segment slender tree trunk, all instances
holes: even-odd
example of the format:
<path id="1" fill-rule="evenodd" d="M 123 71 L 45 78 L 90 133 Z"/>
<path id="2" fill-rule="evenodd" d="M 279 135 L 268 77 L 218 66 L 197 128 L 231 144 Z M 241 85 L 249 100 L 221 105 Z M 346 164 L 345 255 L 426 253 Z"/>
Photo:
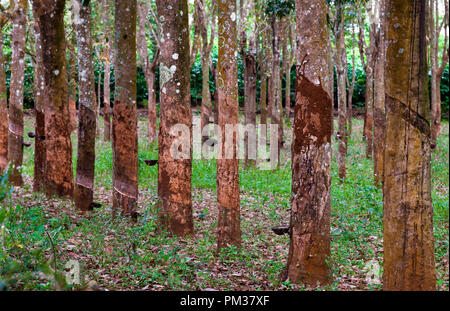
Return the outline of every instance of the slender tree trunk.
<path id="1" fill-rule="evenodd" d="M 353 42 L 352 47 L 352 78 L 351 83 L 349 86 L 348 96 L 347 103 L 347 114 L 348 130 L 347 128 L 348 133 L 348 137 L 351 137 L 352 133 L 353 110 L 353 97 L 356 78 L 355 57 L 355 40 L 356 42 L 355 35 L 354 27 L 352 24 L 352 38 Z"/>
<path id="2" fill-rule="evenodd" d="M 279 22 L 275 14 L 272 18 L 272 29 L 273 33 L 272 42 L 273 49 L 272 68 L 271 95 L 272 99 L 272 107 L 268 107 L 272 109 L 270 114 L 271 120 L 271 124 L 278 125 L 278 149 L 276 152 L 274 148 L 271 148 L 271 162 L 274 161 L 279 167 L 280 161 L 280 153 L 283 143 L 283 130 L 281 118 L 281 106 L 282 100 L 280 60 L 279 41 Z"/>
<path id="3" fill-rule="evenodd" d="M 157 2 L 158 15 L 162 21 L 161 26 L 161 32 L 164 36 L 164 40 L 161 40 L 160 73 L 161 80 L 160 87 L 161 91 L 159 145 L 158 192 L 159 200 L 158 205 L 161 223 L 169 232 L 178 236 L 194 235 L 192 208 L 191 187 L 192 161 L 191 157 L 192 153 L 190 134 L 192 126 L 192 117 L 190 105 L 190 59 L 188 27 L 188 1 L 168 0 L 163 3 Z M 171 134 L 177 124 L 181 124 L 190 135 L 183 140 L 183 146 L 180 145 L 179 152 L 171 151 L 172 145 L 176 143 L 175 139 L 182 139 Z"/>
<path id="4" fill-rule="evenodd" d="M 377 43 L 374 73 L 374 139 L 373 143 L 374 151 L 374 172 L 375 184 L 381 188 L 383 181 L 384 152 L 385 130 L 386 123 L 385 100 L 384 72 L 385 64 L 385 51 L 384 28 L 385 23 L 384 20 L 384 0 L 381 0 L 379 4 L 380 9 L 376 39 Z"/>
<path id="5" fill-rule="evenodd" d="M 201 127 L 202 129 L 210 123 L 210 119 L 212 114 L 211 105 L 211 98 L 209 82 L 209 78 L 210 56 L 213 42 L 215 35 L 215 28 L 214 21 L 208 20 L 211 25 L 211 37 L 208 41 L 207 18 L 205 9 L 205 1 L 201 0 L 196 2 L 196 6 L 198 22 L 199 31 L 200 33 L 202 46 L 200 51 L 201 55 L 202 75 L 202 91 L 201 114 Z M 208 138 L 202 137 L 203 142 Z"/>
<path id="6" fill-rule="evenodd" d="M 34 66 L 33 76 L 34 80 L 34 95 L 35 103 L 34 101 L 35 111 L 35 141 L 34 164 L 34 175 L 33 188 L 35 192 L 40 192 L 45 191 L 45 172 L 46 162 L 45 158 L 46 154 L 45 145 L 45 104 L 44 97 L 45 91 L 44 70 L 42 44 L 42 36 L 40 32 L 39 19 L 36 5 L 33 3 L 34 28 L 35 40 L 35 46 L 36 60 Z"/>
<path id="7" fill-rule="evenodd" d="M 149 61 L 148 49 L 147 45 L 145 27 L 146 27 L 148 11 L 147 3 L 143 2 L 139 2 L 138 7 L 139 33 L 138 31 L 138 50 L 144 70 L 148 93 L 148 137 L 150 143 L 154 141 L 156 137 L 156 94 L 154 89 L 155 79 L 155 72 L 159 56 L 159 48 L 156 49 L 154 56 L 153 62 L 151 64 Z"/>
<path id="8" fill-rule="evenodd" d="M 104 141 L 111 141 L 111 93 L 110 89 L 111 71 L 111 38 L 110 29 L 109 0 L 103 0 L 102 6 L 103 8 L 102 20 L 105 26 L 104 55 L 105 59 L 103 63 L 104 67 L 103 97 L 104 110 L 104 133 L 103 137 Z M 98 130 L 100 128 L 100 124 L 98 122 L 97 126 Z M 100 104 L 100 91 L 99 94 L 99 99 L 98 104 Z M 99 85 L 101 85 L 101 80 L 99 77 Z M 98 110 L 97 114 L 100 112 Z"/>
<path id="9" fill-rule="evenodd" d="M 137 218 L 138 185 L 138 147 L 137 124 L 136 81 L 137 74 L 136 61 L 136 34 L 137 0 L 119 0 L 115 2 L 115 67 L 115 91 L 113 113 L 112 135 L 113 155 L 113 208 L 116 212 L 120 207 L 122 214 Z"/>
<path id="10" fill-rule="evenodd" d="M 95 82 L 92 52 L 91 19 L 91 10 L 90 3 L 82 0 L 72 0 L 78 49 L 79 91 L 79 119 L 78 142 L 78 150 L 75 191 L 74 199 L 76 208 L 85 211 L 92 209 L 94 180 L 95 160 L 96 117 L 97 113 L 97 108 L 95 92 Z"/>
<path id="11" fill-rule="evenodd" d="M 12 13 L 12 22 L 11 41 L 12 54 L 11 71 L 10 88 L 9 111 L 9 124 L 8 147 L 8 157 L 12 166 L 12 170 L 9 179 L 10 183 L 15 186 L 21 186 L 23 182 L 20 170 L 23 159 L 23 131 L 24 127 L 23 114 L 24 82 L 26 35 L 27 12 L 28 2 L 25 0 L 15 1 L 15 7 Z"/>
<path id="12" fill-rule="evenodd" d="M 0 175 L 2 175 L 8 163 L 8 116 L 7 97 L 6 76 L 4 59 L 3 48 L 3 40 L 4 42 L 3 33 L 3 26 L 0 33 Z"/>
<path id="13" fill-rule="evenodd" d="M 385 79 L 386 103 L 386 127 L 383 192 L 384 196 L 384 263 L 383 290 L 436 290 L 434 241 L 433 232 L 433 209 L 431 200 L 430 163 L 430 111 L 428 93 L 427 47 L 425 42 L 426 8 L 426 0 L 386 0 L 385 12 L 390 12 L 386 16 L 386 42 L 387 46 Z M 403 55 L 399 58 L 399 50 Z"/>
<path id="14" fill-rule="evenodd" d="M 347 54 L 346 56 L 345 36 L 343 4 L 339 3 L 337 6 L 337 12 L 336 23 L 337 23 L 335 35 L 336 35 L 336 66 L 338 90 L 338 125 L 339 129 L 337 134 L 338 142 L 338 175 L 341 180 L 345 179 L 346 175 L 346 168 L 347 146 L 348 139 L 347 116 L 347 104 L 346 75 L 347 71 L 345 67 L 347 63 L 346 60 Z"/>
<path id="15" fill-rule="evenodd" d="M 65 0 L 34 0 L 34 5 L 36 6 L 40 29 L 40 34 L 46 34 L 42 36 L 42 46 L 44 70 L 45 92 L 44 96 L 45 106 L 45 160 L 46 158 L 45 179 L 46 184 L 45 191 L 48 196 L 54 195 L 71 197 L 73 193 L 72 145 L 70 137 L 70 124 L 66 62 L 65 45 L 64 20 L 64 14 Z"/>
<path id="16" fill-rule="evenodd" d="M 70 126 L 70 131 L 72 132 L 76 129 L 77 121 L 76 101 L 77 97 L 77 71 L 76 66 L 77 58 L 75 49 L 76 41 L 74 32 L 67 43 L 69 54 L 68 52 L 69 58 L 68 64 L 69 70 L 69 104 Z"/>
<path id="17" fill-rule="evenodd" d="M 310 284 L 325 283 L 329 281 L 329 269 L 327 262 L 330 256 L 330 223 L 331 145 L 332 121 L 333 121 L 328 60 L 328 42 L 329 38 L 326 15 L 327 11 L 325 2 L 312 0 L 296 0 L 297 36 L 299 40 L 297 48 L 297 93 L 295 107 L 294 135 L 292 150 L 292 198 L 290 224 L 290 246 L 286 274 L 290 281 L 297 283 L 302 282 Z"/>
<path id="18" fill-rule="evenodd" d="M 236 148 L 238 140 L 238 134 L 225 133 L 226 125 L 235 126 L 239 125 L 239 115 L 237 69 L 237 59 L 235 53 L 237 49 L 236 5 L 236 0 L 221 0 L 219 3 L 219 42 L 227 42 L 227 45 L 219 44 L 218 69 L 219 124 L 222 134 L 222 152 L 219 156 L 217 162 L 217 181 L 218 219 L 218 230 L 217 235 L 219 252 L 222 248 L 232 245 L 240 247 L 241 243 L 240 217 L 239 162 Z M 233 135 L 231 150 L 231 156 L 226 158 L 225 138 L 226 134 Z"/>

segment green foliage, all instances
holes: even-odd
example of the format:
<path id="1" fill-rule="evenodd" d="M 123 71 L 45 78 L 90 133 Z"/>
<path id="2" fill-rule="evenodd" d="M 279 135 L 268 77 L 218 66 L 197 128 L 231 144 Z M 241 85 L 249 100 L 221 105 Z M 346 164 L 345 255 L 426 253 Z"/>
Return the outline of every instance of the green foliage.
<path id="1" fill-rule="evenodd" d="M 295 10 L 295 0 L 266 0 L 265 13 L 266 14 L 271 17 L 275 15 L 280 18 L 284 16 L 291 14 L 289 13 Z"/>

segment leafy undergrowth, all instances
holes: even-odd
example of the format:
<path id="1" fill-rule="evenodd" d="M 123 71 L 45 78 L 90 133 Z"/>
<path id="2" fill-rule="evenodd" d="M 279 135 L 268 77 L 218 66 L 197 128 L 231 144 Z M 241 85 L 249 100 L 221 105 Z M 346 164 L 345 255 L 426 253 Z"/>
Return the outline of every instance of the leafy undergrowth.
<path id="1" fill-rule="evenodd" d="M 22 290 L 83 289 L 118 290 L 356 290 L 380 290 L 382 285 L 369 281 L 368 263 L 378 263 L 382 267 L 382 191 L 374 186 L 372 175 L 372 161 L 365 158 L 365 146 L 361 138 L 362 120 L 354 120 L 354 132 L 350 141 L 346 181 L 340 183 L 337 176 L 337 164 L 333 157 L 332 174 L 331 268 L 332 283 L 321 287 L 310 287 L 281 282 L 279 277 L 286 262 L 289 243 L 288 237 L 274 235 L 270 227 L 288 223 L 291 180 L 290 165 L 290 146 L 284 148 L 281 168 L 273 172 L 255 169 L 241 170 L 241 224 L 243 245 L 241 249 L 230 248 L 218 255 L 216 249 L 217 210 L 216 205 L 216 161 L 195 160 L 193 166 L 193 201 L 196 237 L 182 239 L 169 236 L 158 227 L 155 204 L 157 199 L 157 167 L 144 166 L 144 159 L 157 159 L 157 144 L 146 142 L 146 121 L 140 120 L 139 180 L 140 184 L 139 204 L 140 216 L 136 224 L 123 217 L 111 218 L 111 145 L 98 138 L 97 147 L 95 201 L 104 204 L 89 215 L 81 215 L 75 210 L 71 201 L 47 197 L 32 192 L 33 148 L 25 149 L 23 172 L 25 187 L 15 189 L 10 197 L 3 201 L 0 217 L 2 247 L 0 251 L 0 289 Z M 435 215 L 436 264 L 439 290 L 449 290 L 448 252 L 449 230 L 449 202 L 448 125 L 446 122 L 432 158 L 433 203 Z M 67 284 L 64 277 L 74 261 L 80 265 L 80 284 Z M 31 119 L 26 119 L 26 129 L 30 130 L 34 127 Z M 76 138 L 74 134 L 74 155 L 76 155 Z M 292 136 L 287 126 L 287 137 Z"/>

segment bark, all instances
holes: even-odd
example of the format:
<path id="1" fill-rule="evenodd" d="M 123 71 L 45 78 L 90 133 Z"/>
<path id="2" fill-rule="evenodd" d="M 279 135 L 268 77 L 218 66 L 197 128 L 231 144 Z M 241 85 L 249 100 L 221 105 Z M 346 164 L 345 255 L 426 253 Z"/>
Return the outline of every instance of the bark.
<path id="1" fill-rule="evenodd" d="M 48 196 L 55 195 L 72 197 L 73 191 L 72 146 L 70 136 L 70 124 L 66 62 L 66 49 L 64 27 L 64 12 L 65 0 L 33 0 L 36 7 L 39 23 L 40 33 L 46 35 L 42 37 L 42 44 L 44 71 L 45 91 L 44 95 L 45 109 L 45 159 L 46 157 L 45 180 L 46 184 L 45 191 Z"/>
<path id="2" fill-rule="evenodd" d="M 330 255 L 330 191 L 331 175 L 330 171 L 331 161 L 332 108 L 328 60 L 328 42 L 329 38 L 326 15 L 326 3 L 312 0 L 296 0 L 296 12 L 298 44 L 297 49 L 297 78 L 293 144 L 292 149 L 292 198 L 290 224 L 290 245 L 286 273 L 283 277 L 295 283 L 302 282 L 314 285 L 318 282 L 326 284 L 329 280 L 329 269 L 327 265 Z"/>
<path id="3" fill-rule="evenodd" d="M 154 141 L 156 137 L 156 121 L 157 117 L 156 112 L 156 103 L 155 82 L 155 74 L 159 57 L 159 46 L 157 46 L 153 59 L 151 63 L 149 61 L 148 49 L 147 45 L 145 28 L 147 23 L 148 8 L 146 2 L 139 2 L 138 9 L 139 30 L 138 37 L 138 49 L 139 55 L 143 64 L 148 93 L 148 135 L 150 143 Z"/>
<path id="4" fill-rule="evenodd" d="M 6 76 L 3 49 L 3 25 L 1 25 L 0 40 L 0 175 L 2 175 L 8 163 L 8 116 L 7 97 Z"/>
<path id="5" fill-rule="evenodd" d="M 426 0 L 386 0 L 385 12 L 390 12 L 386 16 L 386 57 L 385 76 L 386 108 L 386 127 L 383 194 L 384 200 L 383 224 L 384 230 L 384 263 L 383 290 L 436 290 L 434 241 L 433 232 L 433 209 L 431 200 L 430 163 L 430 111 L 428 95 L 428 87 L 427 50 L 425 41 L 426 9 Z"/>
<path id="6" fill-rule="evenodd" d="M 122 214 L 137 218 L 138 183 L 138 147 L 137 124 L 136 81 L 137 74 L 136 61 L 136 34 L 137 0 L 121 0 L 115 2 L 115 80 L 116 84 L 115 91 L 113 113 L 112 133 L 113 157 L 113 207 L 114 211 L 121 210 Z"/>
<path id="7" fill-rule="evenodd" d="M 103 107 L 104 115 L 104 133 L 103 137 L 104 141 L 111 141 L 111 93 L 110 89 L 111 71 L 111 64 L 112 60 L 111 45 L 112 40 L 111 39 L 110 18 L 109 11 L 109 0 L 103 0 L 102 4 L 103 12 L 102 17 L 102 21 L 105 27 L 104 42 L 104 59 L 103 63 L 104 67 L 103 99 L 104 109 Z M 101 78 L 101 74 L 99 77 L 99 85 Z M 99 93 L 99 105 L 100 103 L 100 91 Z"/>
<path id="8" fill-rule="evenodd" d="M 157 2 L 157 9 L 161 24 L 161 35 L 165 37 L 161 42 L 160 71 L 161 81 L 160 86 L 161 92 L 159 146 L 158 189 L 159 200 L 158 205 L 161 225 L 170 233 L 179 236 L 194 235 L 192 208 L 191 188 L 192 158 L 191 138 L 184 140 L 185 147 L 188 146 L 186 154 L 182 155 L 172 154 L 171 148 L 178 137 L 171 135 L 171 131 L 175 125 L 182 124 L 190 131 L 192 127 L 192 118 L 190 104 L 190 64 L 188 24 L 188 1 L 168 0 L 163 3 Z"/>
<path id="9" fill-rule="evenodd" d="M 23 131 L 24 127 L 23 114 L 24 82 L 26 35 L 27 12 L 28 4 L 26 0 L 15 1 L 15 7 L 12 13 L 12 20 L 11 43 L 12 53 L 11 72 L 10 87 L 9 110 L 9 123 L 8 146 L 8 157 L 12 166 L 12 170 L 9 176 L 9 182 L 15 186 L 22 186 L 23 180 L 20 171 L 23 160 Z"/>
<path id="10" fill-rule="evenodd" d="M 74 13 L 78 52 L 79 88 L 79 119 L 78 142 L 78 152 L 76 174 L 76 179 L 74 199 L 76 208 L 85 211 L 92 209 L 94 180 L 95 160 L 96 117 L 97 111 L 94 70 L 92 51 L 91 18 L 91 6 L 89 1 L 76 0 L 72 0 L 72 7 Z"/>
<path id="11" fill-rule="evenodd" d="M 383 0 L 378 3 L 380 8 L 376 35 L 375 40 L 376 43 L 374 77 L 374 139 L 373 143 L 374 151 L 374 172 L 375 184 L 381 188 L 383 181 L 384 144 L 386 119 L 385 112 L 385 99 L 384 78 L 385 56 L 384 24 L 384 0 Z"/>
<path id="12" fill-rule="evenodd" d="M 42 35 L 40 32 L 38 9 L 33 2 L 34 29 L 35 39 L 35 52 L 36 56 L 33 73 L 35 117 L 35 140 L 34 163 L 34 169 L 33 190 L 36 192 L 40 192 L 45 191 L 46 182 L 45 181 L 46 154 L 45 145 L 45 103 L 44 99 L 45 90 L 44 69 L 42 49 Z"/>
<path id="13" fill-rule="evenodd" d="M 221 0 L 219 3 L 219 19 L 218 23 L 219 27 L 218 84 L 218 97 L 219 101 L 218 110 L 218 119 L 222 134 L 222 146 L 225 146 L 225 124 L 233 126 L 239 124 L 239 115 L 237 69 L 237 60 L 236 56 L 237 48 L 236 5 L 236 0 Z M 232 245 L 237 247 L 241 247 L 240 213 L 239 168 L 239 162 L 236 148 L 238 140 L 238 134 L 233 134 L 232 157 L 225 159 L 225 148 L 222 148 L 222 152 L 219 156 L 217 162 L 217 189 L 218 211 L 218 229 L 217 234 L 219 251 L 223 248 Z"/>

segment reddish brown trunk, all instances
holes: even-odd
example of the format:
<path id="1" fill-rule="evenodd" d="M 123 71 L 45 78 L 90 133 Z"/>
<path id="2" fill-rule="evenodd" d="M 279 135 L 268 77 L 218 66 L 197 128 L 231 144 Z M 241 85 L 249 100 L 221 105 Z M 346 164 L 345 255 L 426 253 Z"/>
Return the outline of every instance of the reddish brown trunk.
<path id="1" fill-rule="evenodd" d="M 222 145 L 225 146 L 225 125 L 235 125 L 239 124 L 239 118 L 237 68 L 237 61 L 236 57 L 237 45 L 237 31 L 235 15 L 236 13 L 236 0 L 221 0 L 219 3 L 219 42 L 223 43 L 219 44 L 218 67 L 219 126 L 222 132 Z M 233 136 L 232 157 L 226 160 L 225 153 L 226 148 L 222 147 L 222 152 L 217 161 L 217 181 L 218 219 L 218 229 L 217 233 L 218 243 L 218 251 L 231 245 L 240 247 L 241 243 L 240 218 L 239 163 L 236 147 L 238 140 L 238 134 Z M 223 44 L 226 41 L 227 45 Z"/>
<path id="2" fill-rule="evenodd" d="M 73 7 L 78 50 L 79 90 L 79 119 L 78 142 L 78 152 L 76 174 L 76 179 L 74 200 L 76 208 L 85 211 L 92 209 L 94 180 L 95 158 L 96 117 L 97 111 L 95 88 L 95 82 L 92 51 L 91 22 L 91 8 L 89 2 L 78 0 L 73 0 Z"/>
<path id="3" fill-rule="evenodd" d="M 425 41 L 426 9 L 426 0 L 386 0 L 385 12 L 389 12 L 386 16 L 386 42 L 387 48 L 385 72 L 386 112 L 386 127 L 383 194 L 384 200 L 383 226 L 384 230 L 384 263 L 383 290 L 436 290 L 435 258 L 433 228 L 433 209 L 431 200 L 430 135 L 430 109 L 428 95 L 428 87 L 427 50 Z"/>
<path id="4" fill-rule="evenodd" d="M 6 76 L 4 60 L 3 47 L 3 21 L 0 20 L 1 24 L 0 25 L 0 80 L 0 174 L 1 176 L 8 163 L 8 116 L 7 97 Z"/>
<path id="5" fill-rule="evenodd" d="M 39 19 L 36 5 L 33 2 L 34 29 L 35 37 L 35 47 L 36 57 L 33 74 L 34 81 L 35 117 L 35 141 L 34 164 L 34 172 L 33 189 L 37 192 L 45 191 L 45 171 L 46 163 L 45 158 L 46 154 L 45 147 L 45 104 L 44 97 L 45 91 L 44 70 L 42 50 L 42 36 L 40 32 Z"/>
<path id="6" fill-rule="evenodd" d="M 326 3 L 313 0 L 296 0 L 296 7 L 298 46 L 297 54 L 299 65 L 297 69 L 297 93 L 295 106 L 294 133 L 292 152 L 292 198 L 290 225 L 290 245 L 286 275 L 289 280 L 296 283 L 302 282 L 314 285 L 318 282 L 325 283 L 329 281 L 329 269 L 327 263 L 330 256 L 330 190 L 331 176 L 330 172 L 331 160 L 332 107 L 329 85 L 330 81 L 328 63 L 328 32 L 326 18 Z"/>
<path id="7" fill-rule="evenodd" d="M 161 223 L 169 232 L 178 236 L 194 235 L 192 208 L 191 189 L 192 151 L 189 138 L 183 142 L 189 144 L 187 153 L 178 157 L 170 151 L 177 137 L 170 134 L 176 124 L 181 124 L 190 131 L 192 124 L 192 118 L 190 104 L 190 66 L 188 23 L 188 1 L 168 0 L 163 3 L 157 2 L 158 15 L 163 22 L 161 32 L 164 36 L 162 42 L 160 61 L 161 81 L 160 86 L 161 94 L 159 144 L 158 190 L 159 200 L 158 204 Z"/>
<path id="8" fill-rule="evenodd" d="M 130 215 L 134 219 L 137 215 L 138 183 L 138 147 L 137 124 L 136 85 L 137 68 L 136 67 L 136 32 L 137 0 L 121 0 L 115 2 L 115 69 L 115 78 L 116 83 L 114 100 L 112 132 L 113 158 L 113 207 L 114 213 L 120 208 L 123 215 Z"/>
<path id="9" fill-rule="evenodd" d="M 10 86 L 9 113 L 8 157 L 12 166 L 12 170 L 8 181 L 15 186 L 22 186 L 23 180 L 20 171 L 23 159 L 23 131 L 24 127 L 23 114 L 24 80 L 26 37 L 26 32 L 27 12 L 28 2 L 24 0 L 16 1 L 12 17 L 11 45 L 12 51 L 11 73 Z"/>
<path id="10" fill-rule="evenodd" d="M 65 0 L 34 0 L 34 4 L 37 8 L 40 30 L 40 34 L 46 34 L 42 36 L 42 44 L 44 71 L 45 91 L 44 97 L 45 105 L 45 123 L 46 167 L 45 171 L 46 195 L 72 196 L 73 192 L 72 147 L 70 136 L 70 121 L 68 99 L 68 91 L 65 46 L 64 19 L 64 12 Z"/>

